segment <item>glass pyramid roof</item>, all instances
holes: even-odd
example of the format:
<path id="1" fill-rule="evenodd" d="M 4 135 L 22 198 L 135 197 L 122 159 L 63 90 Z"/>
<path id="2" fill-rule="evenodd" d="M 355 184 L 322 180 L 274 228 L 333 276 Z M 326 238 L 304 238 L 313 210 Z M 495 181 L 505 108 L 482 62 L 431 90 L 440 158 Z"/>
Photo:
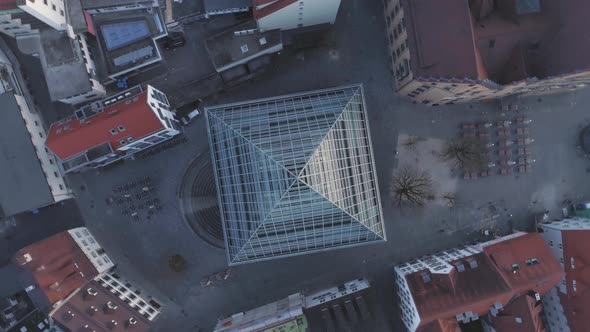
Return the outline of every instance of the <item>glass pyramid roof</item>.
<path id="1" fill-rule="evenodd" d="M 207 116 L 210 142 L 226 244 L 230 265 L 386 240 L 369 133 L 361 85 L 356 85 L 207 108 Z"/>

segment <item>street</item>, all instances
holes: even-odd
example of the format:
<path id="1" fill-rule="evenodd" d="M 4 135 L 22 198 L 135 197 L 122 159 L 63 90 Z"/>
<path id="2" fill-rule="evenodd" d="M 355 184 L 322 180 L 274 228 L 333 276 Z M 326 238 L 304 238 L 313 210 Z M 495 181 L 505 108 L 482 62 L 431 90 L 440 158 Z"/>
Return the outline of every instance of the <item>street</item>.
<path id="1" fill-rule="evenodd" d="M 380 1 L 343 0 L 329 45 L 297 52 L 284 51 L 263 76 L 205 99 L 206 106 L 355 83 L 363 83 L 369 119 L 388 242 L 383 244 L 358 247 L 238 266 L 232 269 L 233 277 L 214 287 L 202 287 L 199 282 L 205 277 L 228 269 L 225 252 L 194 233 L 180 210 L 182 178 L 193 161 L 209 157 L 205 120 L 202 116 L 184 128 L 187 141 L 148 157 L 129 161 L 113 167 L 68 176 L 68 180 L 75 193 L 85 223 L 125 275 L 141 284 L 166 306 L 155 324 L 155 331 L 196 331 L 200 328 L 210 331 L 218 318 L 265 304 L 301 290 L 311 290 L 366 276 L 377 291 L 374 304 L 383 311 L 377 314 L 382 331 L 403 331 L 397 310 L 392 268 L 395 264 L 439 250 L 458 246 L 471 241 L 490 217 L 502 228 L 531 229 L 534 213 L 549 210 L 551 217 L 558 217 L 563 199 L 579 201 L 590 196 L 590 190 L 581 179 L 590 172 L 590 162 L 576 148 L 579 131 L 590 122 L 587 109 L 590 105 L 590 89 L 567 94 L 519 99 L 520 114 L 533 120 L 529 127 L 535 142 L 531 145 L 536 161 L 532 173 L 506 177 L 498 176 L 467 181 L 455 173 L 457 204 L 454 208 L 429 203 L 423 208 L 397 208 L 391 199 L 389 184 L 393 170 L 400 164 L 414 160 L 400 160 L 397 145 L 399 134 L 414 135 L 427 139 L 448 140 L 458 135 L 461 122 L 511 118 L 517 114 L 503 114 L 497 102 L 442 106 L 434 108 L 414 104 L 393 94 L 386 50 L 385 25 Z M 116 206 L 109 204 L 114 186 L 149 176 L 156 187 L 161 209 L 155 217 L 138 221 L 128 217 Z M 188 268 L 181 272 L 170 271 L 167 264 L 168 257 L 181 254 L 188 262 Z M 185 98 L 200 98 L 201 92 L 196 91 Z"/>

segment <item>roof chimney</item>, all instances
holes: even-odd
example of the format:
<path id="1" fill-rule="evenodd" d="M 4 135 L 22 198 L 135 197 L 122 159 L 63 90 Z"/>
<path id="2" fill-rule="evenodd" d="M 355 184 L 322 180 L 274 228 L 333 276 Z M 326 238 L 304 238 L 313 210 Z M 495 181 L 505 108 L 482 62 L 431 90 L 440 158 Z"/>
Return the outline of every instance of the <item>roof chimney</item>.
<path id="1" fill-rule="evenodd" d="M 32 256 L 28 253 L 26 253 L 21 256 L 17 256 L 16 259 L 17 263 L 21 264 L 19 265 L 24 265 L 31 261 L 32 261 Z"/>
<path id="2" fill-rule="evenodd" d="M 125 328 L 128 329 L 134 328 L 132 327 L 137 324 L 137 320 L 133 317 L 130 317 L 125 323 Z"/>
<path id="3" fill-rule="evenodd" d="M 86 292 L 84 292 L 82 296 L 84 300 L 89 300 L 93 297 L 96 297 L 98 293 L 96 290 L 90 287 L 88 288 L 87 288 Z"/>
<path id="4" fill-rule="evenodd" d="M 105 314 L 113 313 L 118 307 L 118 306 L 111 301 L 110 301 L 105 304 L 104 309 Z"/>

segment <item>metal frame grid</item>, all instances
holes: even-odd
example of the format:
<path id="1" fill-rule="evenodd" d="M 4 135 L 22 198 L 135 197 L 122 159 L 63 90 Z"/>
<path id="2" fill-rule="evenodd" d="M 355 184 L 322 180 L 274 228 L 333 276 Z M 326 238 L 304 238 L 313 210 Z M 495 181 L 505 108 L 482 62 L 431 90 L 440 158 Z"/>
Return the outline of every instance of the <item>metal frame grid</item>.
<path id="1" fill-rule="evenodd" d="M 231 265 L 358 245 L 386 240 L 365 104 L 361 84 L 206 108 L 208 131 L 229 264 Z"/>

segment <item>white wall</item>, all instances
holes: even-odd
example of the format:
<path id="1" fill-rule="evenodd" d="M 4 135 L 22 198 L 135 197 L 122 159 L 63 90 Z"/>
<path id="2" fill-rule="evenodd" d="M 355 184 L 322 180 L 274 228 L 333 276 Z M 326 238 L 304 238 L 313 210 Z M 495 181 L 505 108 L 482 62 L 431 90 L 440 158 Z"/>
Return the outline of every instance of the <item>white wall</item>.
<path id="1" fill-rule="evenodd" d="M 542 224 L 538 226 L 545 231 L 539 235 L 544 239 L 552 253 L 560 263 L 563 271 L 565 262 L 564 258 L 563 245 L 561 230 L 555 227 L 547 227 L 547 225 Z M 564 282 L 565 276 L 557 286 L 562 294 L 567 294 L 567 288 Z"/>
<path id="2" fill-rule="evenodd" d="M 88 258 L 92 263 L 99 273 L 99 276 L 113 267 L 114 267 L 114 264 L 107 254 L 98 252 L 102 248 L 90 233 L 86 227 L 81 227 L 72 229 L 68 230 L 68 232 L 72 237 Z"/>
<path id="3" fill-rule="evenodd" d="M 30 0 L 26 0 L 25 4 L 18 7 L 50 26 L 57 30 L 66 30 L 67 26 L 66 24 L 64 0 L 36 0 L 33 2 Z"/>
<path id="4" fill-rule="evenodd" d="M 546 322 L 546 327 L 548 331 L 571 332 L 571 331 L 568 325 L 568 321 L 566 316 L 562 305 L 556 288 L 552 288 L 547 294 L 542 297 L 543 314 Z"/>
<path id="5" fill-rule="evenodd" d="M 340 4 L 340 0 L 299 0 L 290 5 L 262 18 L 257 21 L 260 29 L 279 29 L 286 30 L 326 23 L 334 24 Z"/>
<path id="6" fill-rule="evenodd" d="M 403 272 L 396 266 L 394 269 L 395 280 L 397 287 L 398 296 L 400 301 L 400 305 L 401 315 L 402 320 L 410 332 L 415 332 L 421 320 L 411 293 Z"/>
<path id="7" fill-rule="evenodd" d="M 153 306 L 149 302 L 152 296 L 141 295 L 142 291 L 126 279 L 122 278 L 113 272 L 107 272 L 99 277 L 97 280 L 103 287 L 111 287 L 110 291 L 118 296 L 121 300 L 125 301 L 140 314 L 147 318 L 148 320 L 152 321 L 160 314 L 161 310 Z M 134 307 L 140 308 L 138 310 Z"/>

